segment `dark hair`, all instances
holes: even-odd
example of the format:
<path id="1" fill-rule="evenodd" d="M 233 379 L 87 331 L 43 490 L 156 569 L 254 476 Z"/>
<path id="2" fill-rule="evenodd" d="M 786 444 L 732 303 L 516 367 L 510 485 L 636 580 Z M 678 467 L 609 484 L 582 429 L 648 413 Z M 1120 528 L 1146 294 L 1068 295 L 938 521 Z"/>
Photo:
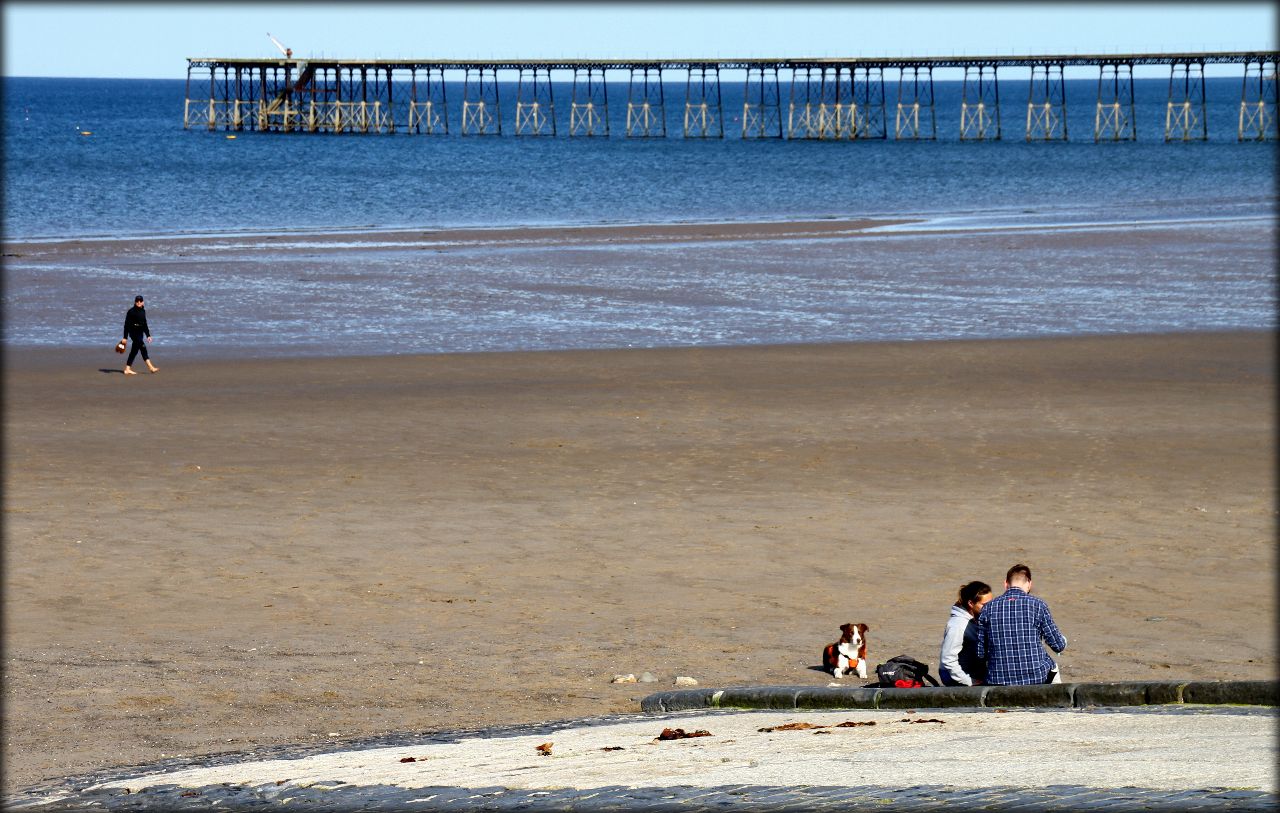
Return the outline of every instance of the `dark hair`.
<path id="1" fill-rule="evenodd" d="M 981 596 L 992 592 L 992 588 L 984 582 L 975 580 L 964 585 L 959 589 L 958 600 L 955 605 L 962 608 L 967 609 L 970 604 L 976 601 Z"/>
<path id="2" fill-rule="evenodd" d="M 139 295 L 135 297 L 135 303 L 137 302 L 144 301 L 144 297 L 140 295 Z"/>
<path id="3" fill-rule="evenodd" d="M 1023 564 L 1016 564 L 1009 569 L 1006 575 L 1006 583 L 1011 582 L 1015 575 L 1020 575 L 1028 582 L 1032 580 L 1030 568 Z"/>

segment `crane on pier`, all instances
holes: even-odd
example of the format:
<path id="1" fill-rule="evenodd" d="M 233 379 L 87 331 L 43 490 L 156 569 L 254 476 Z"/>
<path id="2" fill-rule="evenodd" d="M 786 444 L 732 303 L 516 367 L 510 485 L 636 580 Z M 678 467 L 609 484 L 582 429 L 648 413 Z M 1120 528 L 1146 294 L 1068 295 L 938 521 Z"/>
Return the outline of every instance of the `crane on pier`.
<path id="1" fill-rule="evenodd" d="M 273 36 L 268 31 L 267 35 L 275 45 L 284 55 L 288 59 L 292 59 L 292 50 L 284 46 Z"/>

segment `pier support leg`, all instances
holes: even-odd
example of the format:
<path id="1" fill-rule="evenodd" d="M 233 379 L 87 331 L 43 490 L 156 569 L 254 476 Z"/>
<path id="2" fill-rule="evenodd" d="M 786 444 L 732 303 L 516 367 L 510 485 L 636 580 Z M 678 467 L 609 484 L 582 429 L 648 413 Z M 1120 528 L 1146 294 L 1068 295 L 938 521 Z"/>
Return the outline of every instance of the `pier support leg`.
<path id="1" fill-rule="evenodd" d="M 394 106 L 392 71 L 390 67 L 376 67 L 370 68 L 361 66 L 358 81 L 358 92 L 353 95 L 347 119 L 350 128 L 361 133 L 392 133 L 396 130 L 392 113 Z"/>
<path id="2" fill-rule="evenodd" d="M 1132 75 L 1132 65 L 1128 63 L 1105 63 L 1100 66 L 1100 71 L 1095 118 L 1094 143 L 1104 140 L 1119 141 L 1136 141 L 1136 122 L 1134 114 L 1134 99 Z"/>
<path id="3" fill-rule="evenodd" d="M 309 84 L 309 95 L 307 118 L 310 131 L 335 133 L 335 124 L 340 121 L 339 103 L 340 69 L 337 65 L 314 69 Z"/>
<path id="4" fill-rule="evenodd" d="M 550 80 L 550 68 L 536 66 L 530 67 L 522 66 L 519 70 L 515 116 L 515 135 L 544 136 L 556 136 L 556 127 L 554 98 Z"/>
<path id="5" fill-rule="evenodd" d="M 214 99 L 214 129 L 232 130 L 232 113 L 234 105 L 234 88 L 231 78 L 231 70 L 224 67 L 219 70 L 215 70 L 215 91 L 212 95 Z"/>
<path id="6" fill-rule="evenodd" d="M 1277 61 L 1273 59 L 1257 58 L 1246 61 L 1240 109 L 1237 141 L 1266 141 L 1280 139 L 1280 118 L 1276 115 L 1280 107 L 1280 86 L 1277 82 Z"/>
<path id="7" fill-rule="evenodd" d="M 1170 87 L 1166 113 L 1165 141 L 1207 140 L 1207 120 L 1205 114 L 1205 93 L 1203 75 L 1203 62 L 1178 62 L 1171 65 Z"/>
<path id="8" fill-rule="evenodd" d="M 473 66 L 465 67 L 462 109 L 462 135 L 501 135 L 501 117 L 499 93 L 496 75 L 496 66 Z"/>
<path id="9" fill-rule="evenodd" d="M 358 100 L 361 96 L 361 85 L 356 76 L 354 68 L 343 66 L 337 66 L 333 76 L 335 92 L 330 107 L 330 113 L 328 126 L 333 133 L 343 133 L 351 130 L 357 121 Z"/>
<path id="10" fill-rule="evenodd" d="M 718 65 L 690 67 L 687 75 L 683 135 L 687 138 L 723 138 L 724 134 L 719 74 Z"/>
<path id="11" fill-rule="evenodd" d="M 367 68 L 362 67 L 360 71 L 360 87 L 359 100 L 356 107 L 355 128 L 359 133 L 368 133 L 372 125 L 373 104 L 377 101 L 375 94 L 373 102 L 370 101 L 370 92 Z"/>
<path id="12" fill-rule="evenodd" d="M 303 111 L 303 128 L 306 132 L 314 133 L 326 130 L 332 115 L 332 101 L 329 97 L 329 84 L 327 80 L 330 74 L 328 70 L 313 71 L 312 79 L 306 88 L 305 101 L 300 97 L 300 106 Z"/>
<path id="13" fill-rule="evenodd" d="M 895 124 L 895 139 L 928 140 L 936 140 L 936 118 L 934 104 L 934 92 L 931 66 L 911 66 L 900 69 Z M 921 118 L 923 114 L 927 124 L 927 134 L 922 136 Z"/>
<path id="14" fill-rule="evenodd" d="M 264 67 L 259 67 L 258 72 L 258 86 L 260 90 L 260 94 L 258 98 L 257 111 L 255 118 L 257 122 L 257 127 L 258 131 L 265 131 L 269 129 L 269 125 L 266 119 L 266 112 L 271 99 L 271 91 L 268 84 L 268 69 Z"/>
<path id="15" fill-rule="evenodd" d="M 569 136 L 609 136 L 609 129 L 607 90 L 604 67 L 587 66 L 575 68 L 572 92 Z"/>
<path id="16" fill-rule="evenodd" d="M 428 134 L 448 134 L 448 128 L 446 96 L 443 68 L 429 66 L 423 69 L 424 75 L 421 86 L 418 81 L 417 69 L 413 70 L 411 81 L 411 97 L 408 113 L 408 130 L 413 133 Z"/>
<path id="17" fill-rule="evenodd" d="M 960 140 L 1001 140 L 1001 132 L 997 68 L 993 65 L 965 65 L 964 72 L 960 125 Z"/>
<path id="18" fill-rule="evenodd" d="M 886 124 L 884 82 L 882 68 L 869 66 L 855 66 L 852 71 L 852 119 L 849 137 L 859 139 L 887 139 Z"/>
<path id="19" fill-rule="evenodd" d="M 626 137 L 666 137 L 666 123 L 664 94 L 661 68 L 644 66 L 631 68 L 628 92 L 628 102 L 626 128 Z"/>
<path id="20" fill-rule="evenodd" d="M 857 107 L 855 103 L 853 73 L 849 66 L 836 66 L 823 69 L 818 114 L 819 139 L 849 139 L 857 137 Z"/>
<path id="21" fill-rule="evenodd" d="M 254 117 L 256 109 L 252 71 L 241 66 L 236 66 L 233 94 L 231 101 L 230 126 L 234 131 L 243 131 L 247 129 L 254 130 Z"/>
<path id="22" fill-rule="evenodd" d="M 394 134 L 397 128 L 395 82 L 394 81 L 394 68 L 388 66 L 383 69 L 381 76 L 383 84 L 380 97 L 384 99 L 380 119 L 380 126 L 384 132 Z"/>
<path id="23" fill-rule="evenodd" d="M 284 132 L 291 132 L 298 128 L 299 110 L 293 95 L 294 78 L 292 72 L 292 64 L 282 60 L 280 64 L 263 68 L 262 77 L 262 96 L 259 101 L 259 129 Z"/>
<path id="24" fill-rule="evenodd" d="M 814 137 L 814 129 L 810 122 L 811 114 L 811 89 L 813 85 L 811 78 L 813 68 L 793 68 L 790 82 L 787 130 L 787 139 L 805 139 Z"/>
<path id="25" fill-rule="evenodd" d="M 245 90 L 243 80 L 243 69 L 239 66 L 217 66 L 209 68 L 208 97 L 193 106 L 190 96 L 190 75 L 188 79 L 188 97 L 184 119 L 184 127 L 188 127 L 193 122 L 211 131 L 220 129 L 226 131 L 243 129 L 244 121 L 248 114 L 247 106 L 242 106 L 242 95 Z"/>
<path id="26" fill-rule="evenodd" d="M 213 97 L 213 68 L 189 63 L 186 82 L 183 123 L 184 130 L 194 127 L 202 127 L 210 130 L 214 129 L 215 113 Z M 209 81 L 205 93 L 199 90 L 206 87 L 202 73 L 207 70 L 209 74 Z"/>
<path id="27" fill-rule="evenodd" d="M 839 74 L 836 68 L 806 67 L 793 69 L 791 83 L 787 135 L 789 139 L 820 139 L 836 137 L 838 130 L 837 106 L 840 102 L 839 85 Z"/>
<path id="28" fill-rule="evenodd" d="M 1033 65 L 1028 98 L 1026 134 L 1026 141 L 1041 140 L 1067 140 L 1065 87 L 1063 81 L 1063 65 Z"/>
<path id="29" fill-rule="evenodd" d="M 752 66 L 747 68 L 747 74 L 744 86 L 744 101 L 742 119 L 742 138 L 782 138 L 778 73 L 776 67 Z"/>

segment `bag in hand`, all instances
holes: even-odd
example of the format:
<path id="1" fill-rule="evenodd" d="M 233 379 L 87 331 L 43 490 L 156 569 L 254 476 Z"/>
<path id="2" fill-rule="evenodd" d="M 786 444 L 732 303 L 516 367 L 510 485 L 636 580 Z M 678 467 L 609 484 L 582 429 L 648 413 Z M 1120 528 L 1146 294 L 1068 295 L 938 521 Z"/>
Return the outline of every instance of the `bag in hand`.
<path id="1" fill-rule="evenodd" d="M 928 664 L 901 654 L 876 667 L 876 672 L 878 680 L 877 686 L 881 688 L 907 688 L 924 687 L 926 683 L 935 687 L 940 685 L 936 679 L 930 674 Z"/>
<path id="2" fill-rule="evenodd" d="M 127 340 L 123 338 L 115 345 L 115 352 L 121 354 L 125 352 L 127 345 Z"/>

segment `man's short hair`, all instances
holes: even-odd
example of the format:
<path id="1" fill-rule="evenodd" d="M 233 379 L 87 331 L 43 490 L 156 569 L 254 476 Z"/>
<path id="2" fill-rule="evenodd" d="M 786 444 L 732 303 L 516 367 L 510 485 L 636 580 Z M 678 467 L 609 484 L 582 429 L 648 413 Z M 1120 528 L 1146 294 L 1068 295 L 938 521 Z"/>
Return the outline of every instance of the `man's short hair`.
<path id="1" fill-rule="evenodd" d="M 1029 567 L 1023 564 L 1016 564 L 1009 569 L 1006 575 L 1006 583 L 1010 583 L 1018 576 L 1027 582 L 1031 582 L 1032 579 Z"/>

